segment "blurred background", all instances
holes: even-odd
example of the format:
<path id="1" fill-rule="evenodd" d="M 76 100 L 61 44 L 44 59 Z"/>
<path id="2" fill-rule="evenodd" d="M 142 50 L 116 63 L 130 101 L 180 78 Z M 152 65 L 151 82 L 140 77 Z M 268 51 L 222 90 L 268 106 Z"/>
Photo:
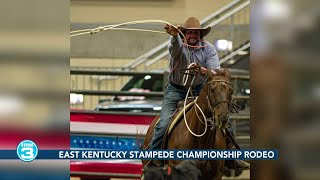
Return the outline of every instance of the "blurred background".
<path id="1" fill-rule="evenodd" d="M 320 109 L 319 87 L 320 83 L 319 74 L 320 63 L 319 58 L 319 43 L 320 38 L 319 29 L 320 1 L 289 1 L 285 0 L 277 1 L 268 0 L 264 1 L 252 1 L 251 6 L 251 39 L 252 43 L 251 50 L 251 88 L 252 92 L 251 97 L 251 142 L 252 148 L 274 148 L 279 149 L 279 161 L 257 161 L 252 165 L 251 174 L 251 178 L 256 179 L 320 179 L 319 166 L 320 157 L 318 153 L 320 132 L 319 115 Z"/>
<path id="2" fill-rule="evenodd" d="M 15 150 L 20 141 L 27 139 L 34 141 L 38 146 L 39 149 L 69 149 L 69 44 L 69 2 L 60 0 L 56 1 L 44 0 L 33 0 L 27 1 L 17 0 L 0 2 L 0 78 L 0 145 L 1 149 Z M 29 163 L 25 163 L 19 160 L 0 160 L 0 179 L 57 179 L 69 178 L 69 161 L 55 161 L 37 160 Z"/>

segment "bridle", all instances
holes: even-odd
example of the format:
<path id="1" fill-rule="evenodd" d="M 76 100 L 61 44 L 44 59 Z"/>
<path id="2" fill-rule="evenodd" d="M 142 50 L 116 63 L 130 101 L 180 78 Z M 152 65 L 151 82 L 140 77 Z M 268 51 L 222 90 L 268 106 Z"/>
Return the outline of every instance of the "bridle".
<path id="1" fill-rule="evenodd" d="M 232 98 L 230 101 L 224 100 L 223 100 L 213 103 L 210 102 L 210 98 L 208 97 L 211 97 L 210 85 L 213 83 L 217 82 L 225 84 L 227 84 L 232 91 L 233 89 L 230 82 L 226 80 L 211 80 L 211 81 L 207 83 L 207 97 L 209 109 L 212 112 L 210 113 L 214 113 L 214 107 L 215 107 L 220 104 L 222 103 L 226 103 L 228 104 L 228 108 L 230 112 L 230 102 L 232 102 Z"/>
<path id="2" fill-rule="evenodd" d="M 187 122 L 186 115 L 186 108 L 183 108 L 184 118 L 185 124 L 188 130 L 192 135 L 197 137 L 201 137 L 206 134 L 208 125 L 207 122 L 211 123 L 211 130 L 215 129 L 216 125 L 216 119 L 214 118 L 208 118 L 201 109 L 199 105 L 196 103 L 197 99 L 196 97 L 195 104 L 195 108 L 198 108 L 200 111 L 204 120 L 204 123 L 198 115 L 197 112 L 197 110 L 195 111 L 197 116 L 201 123 L 203 123 L 205 126 L 203 133 L 199 134 L 194 133 L 190 128 Z M 231 89 L 232 89 L 231 84 L 229 81 L 223 80 L 211 80 L 206 84 L 207 88 L 207 94 L 206 98 L 208 99 L 208 104 L 210 112 L 214 115 L 214 108 L 216 106 L 219 104 L 223 103 L 227 103 L 229 107 L 228 108 L 229 112 L 231 107 L 229 101 L 225 100 L 220 101 L 212 105 L 209 98 L 211 95 L 209 87 L 210 87 L 210 84 L 215 82 L 224 83 L 228 84 Z M 188 94 L 190 89 L 190 87 L 187 93 Z M 185 99 L 185 103 L 186 105 L 186 101 Z M 230 103 L 232 100 L 231 98 Z M 216 116 L 212 116 L 214 117 Z M 220 126 L 219 128 L 221 128 Z"/>

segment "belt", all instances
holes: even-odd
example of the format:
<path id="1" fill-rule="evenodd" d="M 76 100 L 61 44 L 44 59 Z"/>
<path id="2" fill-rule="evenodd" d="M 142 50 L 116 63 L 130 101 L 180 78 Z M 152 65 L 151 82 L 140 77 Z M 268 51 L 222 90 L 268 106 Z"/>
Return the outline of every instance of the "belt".
<path id="1" fill-rule="evenodd" d="M 187 91 L 189 88 L 189 87 L 176 84 L 171 81 L 170 80 L 169 84 L 174 87 L 181 90 Z M 190 88 L 193 90 L 197 90 L 195 89 L 201 85 L 197 85 L 197 86 Z"/>

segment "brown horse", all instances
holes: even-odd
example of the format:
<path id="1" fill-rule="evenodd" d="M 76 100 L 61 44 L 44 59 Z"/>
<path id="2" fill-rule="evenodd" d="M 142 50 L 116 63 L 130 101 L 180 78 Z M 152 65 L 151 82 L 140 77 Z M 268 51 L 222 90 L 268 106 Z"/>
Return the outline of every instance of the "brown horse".
<path id="1" fill-rule="evenodd" d="M 199 96 L 196 100 L 196 102 L 203 112 L 205 116 L 205 120 L 199 109 L 194 105 L 186 114 L 186 118 L 179 121 L 171 132 L 167 137 L 166 145 L 167 149 L 217 149 L 222 150 L 227 148 L 225 130 L 232 99 L 233 90 L 230 83 L 230 72 L 226 69 L 222 69 L 220 70 L 216 70 L 215 76 L 209 69 L 207 72 L 208 79 Z M 224 160 L 216 160 L 212 161 L 200 160 L 197 163 L 197 167 L 201 170 L 202 176 L 200 179 L 209 180 L 222 178 L 222 170 L 224 166 Z M 156 118 L 151 124 L 147 132 L 144 142 L 143 149 L 147 149 L 152 137 L 155 125 L 158 118 Z M 175 166 L 183 161 L 181 160 L 168 160 L 168 165 Z M 143 165 L 147 165 L 148 161 L 143 161 Z M 207 127 L 205 121 L 209 122 Z M 194 134 L 202 137 L 196 137 Z"/>

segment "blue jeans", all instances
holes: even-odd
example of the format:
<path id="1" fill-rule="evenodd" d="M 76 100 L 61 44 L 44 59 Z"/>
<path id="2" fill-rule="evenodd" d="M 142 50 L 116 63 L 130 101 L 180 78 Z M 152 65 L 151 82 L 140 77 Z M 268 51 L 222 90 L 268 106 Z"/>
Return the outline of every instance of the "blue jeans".
<path id="1" fill-rule="evenodd" d="M 149 149 L 152 150 L 156 149 L 160 149 L 162 141 L 164 135 L 168 125 L 173 115 L 173 114 L 177 108 L 177 104 L 180 100 L 184 100 L 186 95 L 187 91 L 176 88 L 169 84 L 167 87 L 166 92 L 165 92 L 160 115 L 160 119 L 156 125 L 154 131 L 153 136 L 151 140 Z M 196 90 L 195 95 L 198 96 L 201 90 L 202 86 L 200 86 L 196 88 Z M 228 128 L 228 131 L 231 131 L 233 135 L 234 134 L 232 128 Z M 230 121 L 228 119 L 228 124 L 232 125 L 231 124 Z"/>
<path id="2" fill-rule="evenodd" d="M 177 108 L 177 104 L 180 100 L 184 100 L 187 93 L 187 91 L 176 88 L 169 84 L 167 87 L 166 92 L 165 92 L 160 115 L 160 119 L 156 125 L 155 126 L 154 132 L 150 145 L 149 149 L 151 150 L 156 149 L 160 149 L 162 141 L 164 135 L 168 125 L 173 115 L 173 114 Z M 200 89 L 201 91 L 201 86 L 196 89 L 196 95 L 199 95 Z"/>

